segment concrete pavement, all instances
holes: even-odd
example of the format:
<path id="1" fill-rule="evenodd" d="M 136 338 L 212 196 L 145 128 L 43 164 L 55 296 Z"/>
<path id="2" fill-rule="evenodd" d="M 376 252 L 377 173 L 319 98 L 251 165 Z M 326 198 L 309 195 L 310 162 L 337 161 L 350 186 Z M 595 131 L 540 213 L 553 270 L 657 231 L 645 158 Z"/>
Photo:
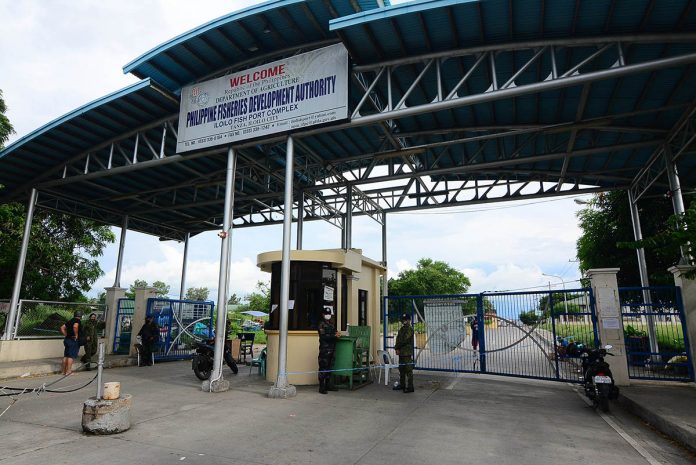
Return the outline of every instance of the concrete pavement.
<path id="1" fill-rule="evenodd" d="M 161 464 L 183 463 L 196 464 L 471 464 L 631 464 L 650 463 L 629 442 L 583 402 L 568 384 L 468 375 L 454 377 L 417 373 L 415 394 L 405 394 L 376 383 L 355 391 L 339 391 L 320 396 L 313 387 L 299 387 L 296 399 L 276 400 L 266 398 L 269 383 L 242 367 L 236 376 L 224 367 L 224 376 L 232 382 L 231 391 L 215 394 L 202 392 L 188 362 L 172 362 L 144 368 L 130 367 L 105 371 L 105 381 L 121 381 L 123 392 L 133 394 L 132 429 L 118 436 L 90 437 L 80 433 L 82 401 L 94 394 L 95 387 L 73 393 L 24 396 L 0 418 L 0 464 L 81 463 L 131 464 L 136 463 Z M 637 423 L 632 416 L 612 417 L 629 437 L 635 437 L 659 463 L 692 464 L 695 457 Z M 57 386 L 78 385 L 91 379 L 93 372 L 82 372 L 62 380 Z M 13 381 L 12 385 L 23 386 L 56 380 L 56 376 Z M 10 403 L 9 397 L 0 398 L 0 412 Z"/>

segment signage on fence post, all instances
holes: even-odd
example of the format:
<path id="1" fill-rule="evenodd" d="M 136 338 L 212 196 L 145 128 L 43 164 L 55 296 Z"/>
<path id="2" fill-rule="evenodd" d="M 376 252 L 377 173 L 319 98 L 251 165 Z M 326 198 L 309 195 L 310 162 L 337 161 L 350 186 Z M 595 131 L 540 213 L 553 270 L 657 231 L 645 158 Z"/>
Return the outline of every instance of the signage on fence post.
<path id="1" fill-rule="evenodd" d="M 215 146 L 342 120 L 348 118 L 348 53 L 343 45 L 337 44 L 187 87 L 182 88 L 177 141 L 177 153 Z"/>

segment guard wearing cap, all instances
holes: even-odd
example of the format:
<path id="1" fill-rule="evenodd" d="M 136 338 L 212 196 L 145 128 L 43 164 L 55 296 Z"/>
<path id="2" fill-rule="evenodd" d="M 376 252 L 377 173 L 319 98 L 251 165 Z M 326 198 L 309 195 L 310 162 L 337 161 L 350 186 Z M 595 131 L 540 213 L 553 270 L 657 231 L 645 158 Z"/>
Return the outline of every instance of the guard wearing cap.
<path id="1" fill-rule="evenodd" d="M 399 384 L 394 387 L 394 390 L 403 390 L 404 394 L 414 392 L 413 377 L 413 339 L 414 335 L 411 323 L 411 316 L 407 314 L 401 315 L 402 326 L 398 332 L 394 347 L 396 353 L 399 357 L 399 366 L 400 380 Z"/>
<path id="2" fill-rule="evenodd" d="M 336 341 L 340 335 L 331 321 L 332 317 L 332 313 L 331 308 L 325 307 L 322 312 L 323 318 L 318 326 L 319 340 L 319 353 L 318 357 L 319 371 L 318 375 L 319 383 L 319 393 L 326 394 L 328 390 L 337 390 L 330 384 L 330 371 L 334 361 Z"/>

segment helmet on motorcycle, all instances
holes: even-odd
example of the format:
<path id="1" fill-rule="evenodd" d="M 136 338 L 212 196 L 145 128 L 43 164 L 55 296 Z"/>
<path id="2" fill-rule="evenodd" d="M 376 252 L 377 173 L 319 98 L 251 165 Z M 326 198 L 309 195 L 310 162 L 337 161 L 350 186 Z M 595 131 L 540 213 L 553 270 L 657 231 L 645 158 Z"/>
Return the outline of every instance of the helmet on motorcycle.
<path id="1" fill-rule="evenodd" d="M 331 307 L 324 307 L 322 311 L 322 314 L 325 315 L 332 315 L 333 313 L 333 311 Z"/>

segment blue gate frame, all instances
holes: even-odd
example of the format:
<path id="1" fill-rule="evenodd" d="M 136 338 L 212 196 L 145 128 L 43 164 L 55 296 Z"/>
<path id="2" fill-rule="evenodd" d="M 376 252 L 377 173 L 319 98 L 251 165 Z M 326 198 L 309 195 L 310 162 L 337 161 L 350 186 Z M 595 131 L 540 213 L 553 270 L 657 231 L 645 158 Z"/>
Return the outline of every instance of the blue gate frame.
<path id="1" fill-rule="evenodd" d="M 177 300 L 161 298 L 149 298 L 147 304 L 146 316 L 153 316 L 160 329 L 160 338 L 153 350 L 154 360 L 178 360 L 191 358 L 197 341 L 214 337 L 213 325 L 214 303 L 210 301 Z"/>
<path id="2" fill-rule="evenodd" d="M 619 287 L 619 294 L 629 374 L 630 379 L 641 379 L 675 381 L 694 381 L 694 374 L 691 359 L 693 355 L 690 349 L 682 298 L 681 289 L 677 286 L 653 286 L 649 287 Z M 652 351 L 651 340 L 654 336 L 658 351 Z M 652 324 L 653 330 L 649 330 Z"/>
<path id="3" fill-rule="evenodd" d="M 598 347 L 599 343 L 594 297 L 591 288 L 577 289 L 528 292 L 512 292 L 427 296 L 385 296 L 383 304 L 383 342 L 385 349 L 394 355 L 393 348 L 400 317 L 404 313 L 410 316 L 416 334 L 414 355 L 416 369 L 435 371 L 481 373 L 579 383 L 580 360 L 566 351 L 570 344 Z M 474 350 L 472 336 L 472 321 L 475 316 L 478 320 L 478 348 Z"/>
<path id="4" fill-rule="evenodd" d="M 117 306 L 115 322 L 115 328 L 113 346 L 113 353 L 118 354 L 129 354 L 131 343 L 131 336 L 134 322 L 132 321 L 135 305 L 134 299 L 120 298 L 117 302 Z"/>

